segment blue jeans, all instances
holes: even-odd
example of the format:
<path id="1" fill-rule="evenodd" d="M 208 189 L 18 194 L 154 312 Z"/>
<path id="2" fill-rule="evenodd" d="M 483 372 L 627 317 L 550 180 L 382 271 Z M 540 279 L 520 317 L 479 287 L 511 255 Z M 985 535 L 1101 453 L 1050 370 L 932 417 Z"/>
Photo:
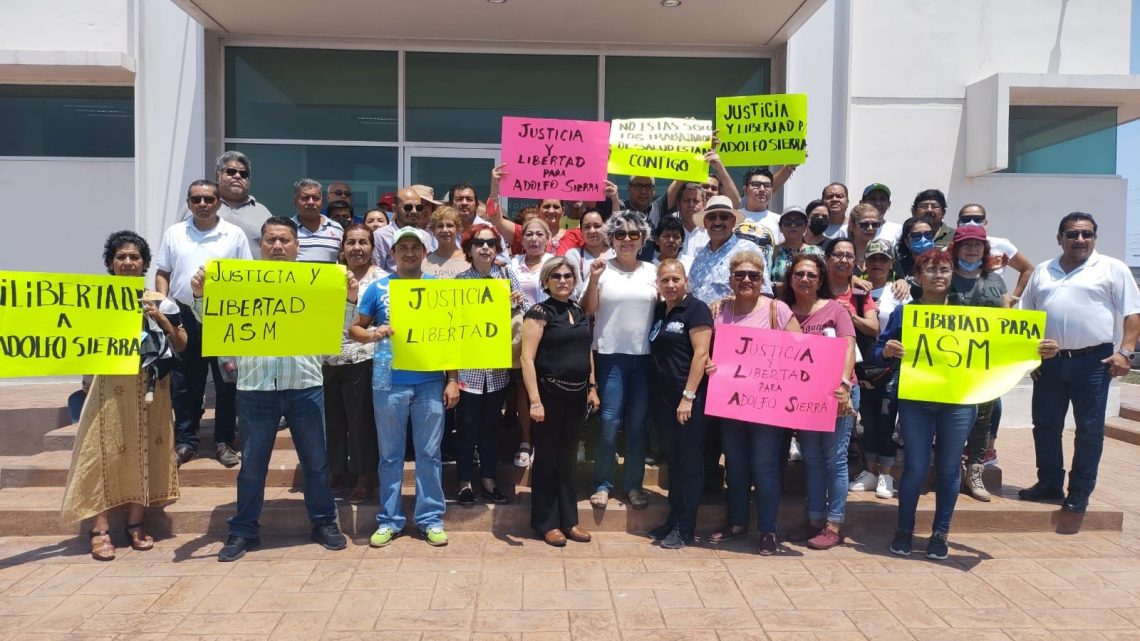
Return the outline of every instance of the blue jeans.
<path id="1" fill-rule="evenodd" d="M 623 488 L 626 492 L 642 489 L 647 442 L 648 384 L 648 372 L 651 361 L 651 355 L 607 354 L 595 353 L 595 363 L 601 398 L 600 418 L 601 427 L 595 453 L 594 480 L 595 491 L 613 492 L 614 486 L 616 443 L 618 430 L 624 425 L 626 442 L 623 476 Z"/>
<path id="2" fill-rule="evenodd" d="M 174 430 L 175 446 L 187 445 L 197 451 L 199 444 L 198 432 L 203 411 L 204 394 L 208 372 L 212 372 L 216 396 L 214 428 L 214 444 L 232 444 L 236 434 L 235 411 L 236 383 L 224 383 L 216 357 L 203 357 L 201 353 L 202 347 L 202 330 L 200 321 L 194 316 L 191 308 L 179 303 L 181 322 L 187 333 L 188 341 L 186 348 L 180 353 L 178 366 L 172 371 L 171 388 L 171 398 L 174 414 Z"/>
<path id="3" fill-rule="evenodd" d="M 442 523 L 445 506 L 441 475 L 442 462 L 440 449 L 442 437 L 444 408 L 443 397 L 444 382 L 441 376 L 438 380 L 412 385 L 392 384 L 389 391 L 372 390 L 380 459 L 379 469 L 380 509 L 377 515 L 378 527 L 390 527 L 397 532 L 402 530 L 407 522 L 402 508 L 401 495 L 407 424 L 410 414 L 412 423 L 412 437 L 415 454 L 415 472 L 416 494 L 414 521 L 421 531 Z"/>
<path id="4" fill-rule="evenodd" d="M 733 526 L 746 526 L 749 512 L 748 504 L 752 484 L 757 487 L 757 527 L 760 532 L 776 533 L 781 489 L 780 464 L 786 429 L 728 419 L 721 419 L 721 439 L 725 460 L 727 523 Z"/>
<path id="5" fill-rule="evenodd" d="M 335 522 L 337 514 L 334 499 L 329 487 L 329 476 L 324 433 L 324 396 L 322 386 L 297 390 L 263 391 L 242 391 L 237 394 L 237 407 L 242 425 L 242 461 L 237 480 L 237 513 L 229 519 L 229 534 L 251 539 L 259 535 L 259 517 L 263 507 L 266 476 L 281 418 L 285 417 L 303 472 L 303 489 L 305 506 L 311 523 L 315 525 Z"/>
<path id="6" fill-rule="evenodd" d="M 1060 489 L 1064 487 L 1065 474 L 1062 439 L 1065 417 L 1071 402 L 1075 421 L 1074 450 L 1068 488 L 1069 494 L 1087 499 L 1095 487 L 1099 463 L 1103 447 L 1107 398 L 1111 378 L 1106 365 L 1100 362 L 1113 353 L 1113 345 L 1106 344 L 1097 349 L 1071 358 L 1056 357 L 1044 360 L 1034 384 L 1032 399 L 1032 417 L 1038 482 L 1046 486 Z"/>
<path id="7" fill-rule="evenodd" d="M 932 532 L 945 534 L 949 532 L 953 512 L 960 489 L 962 452 L 967 438 L 976 419 L 977 409 L 975 405 L 958 405 L 922 401 L 899 400 L 900 430 L 904 440 L 905 451 L 904 470 L 899 487 L 898 506 L 898 529 L 913 533 L 915 526 L 915 514 L 920 493 L 929 473 L 932 449 L 934 456 L 936 503 Z"/>
<path id="8" fill-rule="evenodd" d="M 808 520 L 815 522 L 825 519 L 829 522 L 839 524 L 844 521 L 849 481 L 847 455 L 855 419 L 854 415 L 837 417 L 834 432 L 823 432 L 799 430 L 797 434 L 805 469 L 805 482 L 808 506 Z M 851 391 L 851 406 L 859 408 L 861 390 L 856 384 Z"/>

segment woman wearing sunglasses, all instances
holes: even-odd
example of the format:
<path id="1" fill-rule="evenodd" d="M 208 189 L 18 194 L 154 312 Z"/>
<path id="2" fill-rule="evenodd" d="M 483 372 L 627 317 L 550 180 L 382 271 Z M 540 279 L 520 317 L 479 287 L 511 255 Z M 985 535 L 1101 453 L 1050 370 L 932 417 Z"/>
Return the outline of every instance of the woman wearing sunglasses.
<path id="1" fill-rule="evenodd" d="M 935 231 L 933 218 L 923 215 L 911 217 L 904 222 L 897 251 L 896 272 L 901 278 L 910 277 L 913 273 L 916 259 L 924 253 L 934 248 Z"/>
<path id="2" fill-rule="evenodd" d="M 709 543 L 720 543 L 743 535 L 747 530 L 750 488 L 755 485 L 757 489 L 757 528 L 760 534 L 758 552 L 763 555 L 773 555 L 778 549 L 776 534 L 781 489 L 780 457 L 788 430 L 781 428 L 730 419 L 721 419 L 721 439 L 725 462 L 727 523 L 708 537 Z M 718 319 L 721 324 L 800 332 L 800 327 L 787 303 L 761 295 L 766 265 L 762 255 L 754 250 L 735 253 L 729 264 L 729 283 L 733 297 L 721 306 Z"/>
<path id="3" fill-rule="evenodd" d="M 862 274 L 865 267 L 865 250 L 868 243 L 876 237 L 883 225 L 883 220 L 877 209 L 868 203 L 861 203 L 853 207 L 850 214 L 847 232 L 847 237 L 852 241 L 855 251 L 854 274 Z"/>
<path id="4" fill-rule="evenodd" d="M 789 304 L 804 333 L 835 337 L 845 340 L 847 345 L 842 382 L 835 394 L 839 402 L 835 429 L 831 432 L 802 431 L 797 434 L 805 469 L 805 480 L 808 503 L 807 523 L 788 535 L 790 541 L 805 541 L 813 549 L 826 550 L 842 543 L 840 529 L 845 517 L 846 497 L 848 490 L 847 465 L 847 450 L 854 422 L 854 408 L 858 401 L 858 388 L 854 382 L 856 331 L 847 308 L 835 301 L 828 280 L 826 263 L 817 256 L 800 256 L 786 273 L 783 300 Z M 850 245 L 834 244 L 833 249 Z"/>
<path id="5" fill-rule="evenodd" d="M 583 310 L 595 318 L 593 347 L 602 402 L 600 411 L 601 427 L 595 452 L 594 481 L 595 492 L 589 500 L 594 507 L 604 509 L 614 488 L 616 441 L 618 430 L 624 425 L 626 445 L 622 484 L 631 507 L 641 510 L 648 506 L 648 496 L 642 488 L 647 442 L 648 385 L 650 363 L 649 335 L 658 298 L 655 267 L 650 263 L 639 260 L 638 255 L 649 236 L 649 225 L 641 214 L 628 211 L 612 215 L 604 228 L 615 256 L 609 259 L 598 258 L 591 264 L 590 279 L 582 299 Z"/>
<path id="6" fill-rule="evenodd" d="M 523 222 L 519 227 L 519 236 L 522 240 L 522 252 L 512 259 L 510 269 L 521 285 L 526 298 L 527 307 L 544 300 L 547 294 L 539 277 L 543 266 L 555 256 L 547 252 L 551 231 L 549 226 L 539 217 L 533 208 L 528 208 L 535 212 L 528 217 L 526 209 L 523 213 Z M 517 414 L 521 432 L 521 440 L 514 459 L 515 466 L 524 468 L 530 465 L 533 452 L 531 436 L 531 423 L 527 409 L 527 399 L 523 386 L 518 384 L 516 393 Z M 522 374 L 516 370 L 516 375 Z"/>
<path id="7" fill-rule="evenodd" d="M 805 234 L 808 224 L 808 213 L 816 208 L 824 207 L 822 201 L 816 201 L 810 202 L 807 211 L 796 206 L 792 206 L 785 209 L 779 219 L 779 228 L 784 240 L 773 248 L 769 273 L 769 282 L 773 283 L 777 297 L 782 286 L 783 276 L 792 260 L 799 254 L 823 255 L 822 249 L 818 246 L 805 242 Z"/>

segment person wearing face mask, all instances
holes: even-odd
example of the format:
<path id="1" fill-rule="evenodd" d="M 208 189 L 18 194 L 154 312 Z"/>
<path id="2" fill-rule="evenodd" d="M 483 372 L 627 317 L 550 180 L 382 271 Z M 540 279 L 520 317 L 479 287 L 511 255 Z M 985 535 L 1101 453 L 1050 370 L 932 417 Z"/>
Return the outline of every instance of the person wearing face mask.
<path id="1" fill-rule="evenodd" d="M 904 222 L 898 248 L 898 259 L 896 263 L 896 274 L 902 278 L 913 276 L 914 265 L 918 257 L 924 253 L 934 248 L 935 227 L 932 219 L 927 216 L 913 216 Z"/>
<path id="2" fill-rule="evenodd" d="M 807 228 L 803 237 L 804 243 L 822 248 L 830 238 L 826 234 L 830 226 L 829 209 L 823 200 L 816 200 L 810 201 L 805 209 L 807 213 Z M 840 230 L 844 229 L 841 225 Z"/>
<path id="3" fill-rule="evenodd" d="M 958 213 L 957 227 L 974 225 L 983 227 L 986 231 L 987 237 L 990 247 L 990 256 L 988 260 L 992 265 L 994 273 L 1002 276 L 1004 269 L 1007 265 L 1017 271 L 1019 275 L 1011 296 L 1012 303 L 1017 303 L 1027 284 L 1034 268 L 1034 264 L 1007 239 L 991 235 L 988 229 L 988 214 L 982 205 L 975 203 L 970 203 L 963 206 Z"/>

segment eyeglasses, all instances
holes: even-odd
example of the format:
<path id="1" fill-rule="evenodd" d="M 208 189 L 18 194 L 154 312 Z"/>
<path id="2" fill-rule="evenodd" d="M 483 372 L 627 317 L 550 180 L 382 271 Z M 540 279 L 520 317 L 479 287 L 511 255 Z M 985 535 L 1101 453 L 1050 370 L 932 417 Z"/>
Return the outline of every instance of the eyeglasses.
<path id="1" fill-rule="evenodd" d="M 840 261 L 847 260 L 853 261 L 856 259 L 856 255 L 854 253 L 846 252 L 836 252 L 829 255 L 829 257 L 833 258 Z"/>
<path id="2" fill-rule="evenodd" d="M 556 272 L 549 275 L 549 280 L 555 280 L 560 281 L 573 280 L 574 276 L 571 272 Z"/>
<path id="3" fill-rule="evenodd" d="M 780 223 L 781 226 L 788 227 L 792 228 L 803 227 L 807 224 L 807 221 L 801 218 L 797 218 L 789 220 L 782 220 Z"/>
<path id="4" fill-rule="evenodd" d="M 857 223 L 858 227 L 865 230 L 872 229 L 879 229 L 883 223 L 879 221 L 862 221 Z"/>
<path id="5" fill-rule="evenodd" d="M 985 221 L 985 215 L 963 215 L 958 218 L 958 225 L 967 224 L 983 224 Z"/>
<path id="6" fill-rule="evenodd" d="M 704 219 L 713 221 L 722 220 L 734 220 L 736 215 L 729 213 L 709 213 L 704 215 Z"/>
<path id="7" fill-rule="evenodd" d="M 1091 230 L 1069 230 L 1064 232 L 1064 238 L 1067 240 L 1075 240 L 1079 238 L 1085 239 L 1087 240 L 1096 238 L 1096 232 Z"/>
<path id="8" fill-rule="evenodd" d="M 424 204 L 416 204 L 406 203 L 402 205 L 403 211 L 411 213 L 412 211 L 419 212 L 424 212 Z"/>
<path id="9" fill-rule="evenodd" d="M 772 183 L 768 182 L 752 181 L 746 184 L 747 187 L 755 190 L 772 189 Z"/>
<path id="10" fill-rule="evenodd" d="M 922 271 L 923 274 L 929 276 L 948 276 L 952 274 L 953 270 L 949 268 L 927 268 Z"/>
<path id="11" fill-rule="evenodd" d="M 759 282 L 762 278 L 762 273 L 758 271 L 744 270 L 737 270 L 732 273 L 733 279 L 737 281 L 743 281 L 747 279 L 754 282 Z"/>
<path id="12" fill-rule="evenodd" d="M 654 184 L 650 183 L 629 183 L 629 189 L 646 190 L 650 190 L 654 188 Z"/>
<path id="13" fill-rule="evenodd" d="M 624 240 L 628 238 L 630 240 L 640 240 L 643 234 L 637 230 L 618 230 L 613 233 L 613 237 L 617 240 Z"/>
<path id="14" fill-rule="evenodd" d="M 351 198 L 353 191 L 344 190 L 336 189 L 338 190 L 333 190 L 329 192 L 329 194 L 344 198 Z"/>
<path id="15" fill-rule="evenodd" d="M 224 169 L 224 173 L 228 176 L 231 177 L 239 176 L 243 179 L 248 179 L 251 173 L 247 170 L 234 168 L 232 167 L 228 167 Z"/>
<path id="16" fill-rule="evenodd" d="M 910 232 L 908 237 L 912 241 L 917 241 L 924 238 L 928 240 L 934 240 L 936 233 L 932 230 L 925 232 Z"/>
<path id="17" fill-rule="evenodd" d="M 926 202 L 921 202 L 915 205 L 914 209 L 917 211 L 931 211 L 942 210 L 943 208 L 939 203 L 931 201 L 924 201 Z"/>
<path id="18" fill-rule="evenodd" d="M 819 276 L 816 272 L 808 271 L 797 271 L 792 274 L 793 278 L 801 280 L 818 280 Z"/>
<path id="19" fill-rule="evenodd" d="M 471 241 L 472 248 L 488 247 L 497 248 L 498 243 L 497 239 L 491 238 L 473 238 Z"/>
<path id="20" fill-rule="evenodd" d="M 188 199 L 191 203 L 196 205 L 202 203 L 210 204 L 214 204 L 217 200 L 217 196 L 203 196 L 199 195 L 197 196 L 189 196 Z"/>

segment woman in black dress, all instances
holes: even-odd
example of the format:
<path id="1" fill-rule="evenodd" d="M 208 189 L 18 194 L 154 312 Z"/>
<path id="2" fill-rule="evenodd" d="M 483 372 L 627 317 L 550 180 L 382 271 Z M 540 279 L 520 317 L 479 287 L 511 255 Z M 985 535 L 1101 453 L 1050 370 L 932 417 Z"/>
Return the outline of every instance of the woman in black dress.
<path id="1" fill-rule="evenodd" d="M 541 270 L 539 284 L 550 297 L 526 312 L 523 322 L 521 360 L 523 378 L 530 403 L 535 454 L 532 464 L 532 509 L 531 524 L 548 545 L 564 547 L 567 538 L 580 542 L 588 542 L 592 535 L 578 525 L 578 508 L 573 484 L 576 448 L 587 405 L 594 410 L 599 406 L 591 347 L 592 335 L 587 316 L 571 296 L 577 283 L 576 270 L 563 256 L 546 261 Z"/>

